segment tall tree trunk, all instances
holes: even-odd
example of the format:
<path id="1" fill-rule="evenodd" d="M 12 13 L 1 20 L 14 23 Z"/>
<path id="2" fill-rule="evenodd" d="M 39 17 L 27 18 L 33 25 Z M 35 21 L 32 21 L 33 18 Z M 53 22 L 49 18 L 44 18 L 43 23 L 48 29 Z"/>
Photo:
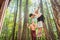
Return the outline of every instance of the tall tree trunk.
<path id="1" fill-rule="evenodd" d="M 28 0 L 26 0 L 26 3 L 24 13 L 25 11 L 24 16 L 24 23 L 23 27 L 22 38 L 21 40 L 27 40 L 27 30 L 28 32 L 27 28 L 28 18 Z"/>
<path id="2" fill-rule="evenodd" d="M 52 27 L 52 26 L 49 16 L 47 16 L 48 28 L 49 30 L 50 40 L 56 40 L 55 37 Z M 48 13 L 48 15 L 49 15 L 49 14 Z"/>
<path id="3" fill-rule="evenodd" d="M 14 40 L 15 31 L 16 23 L 17 16 L 18 6 L 18 0 L 16 0 L 16 7 L 15 5 L 16 9 L 14 11 L 14 25 L 12 31 L 12 40 Z"/>
<path id="4" fill-rule="evenodd" d="M 60 2 L 57 2 L 60 0 L 50 0 L 52 4 L 53 11 L 54 15 L 54 18 L 56 25 L 57 30 L 59 39 L 60 40 L 60 21 L 59 23 L 60 17 L 60 3 L 59 5 Z"/>
<path id="5" fill-rule="evenodd" d="M 22 30 L 21 31 L 22 27 L 21 29 L 22 25 L 22 19 L 21 14 L 22 4 L 22 0 L 19 1 L 20 5 L 19 3 L 20 7 L 19 5 L 19 24 L 18 31 L 17 40 L 21 40 Z"/>
<path id="6" fill-rule="evenodd" d="M 49 28 L 48 26 L 50 37 L 53 39 L 51 40 L 56 40 L 55 37 L 53 30 L 53 27 L 52 26 L 50 14 L 48 8 L 47 2 L 45 0 L 45 2 L 47 9 L 47 18 L 48 24 Z"/>
<path id="7" fill-rule="evenodd" d="M 46 40 L 50 40 L 50 38 L 46 25 L 44 21 L 43 27 L 45 32 Z M 40 0 L 40 2 L 41 12 L 44 16 L 43 10 L 43 7 L 42 0 Z"/>
<path id="8" fill-rule="evenodd" d="M 4 0 L 4 1 L 1 7 L 0 12 L 0 32 L 1 34 L 3 23 L 4 17 L 6 8 L 7 8 L 9 1 L 10 0 Z"/>
<path id="9" fill-rule="evenodd" d="M 16 34 L 15 40 L 17 40 L 17 31 Z"/>

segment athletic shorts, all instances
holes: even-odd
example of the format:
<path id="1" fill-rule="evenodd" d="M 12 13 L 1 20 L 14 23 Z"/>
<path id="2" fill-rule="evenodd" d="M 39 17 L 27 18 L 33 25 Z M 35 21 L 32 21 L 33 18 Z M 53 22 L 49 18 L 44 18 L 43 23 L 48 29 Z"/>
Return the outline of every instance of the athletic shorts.
<path id="1" fill-rule="evenodd" d="M 43 23 L 44 22 L 40 21 L 38 23 L 38 28 L 43 27 Z"/>

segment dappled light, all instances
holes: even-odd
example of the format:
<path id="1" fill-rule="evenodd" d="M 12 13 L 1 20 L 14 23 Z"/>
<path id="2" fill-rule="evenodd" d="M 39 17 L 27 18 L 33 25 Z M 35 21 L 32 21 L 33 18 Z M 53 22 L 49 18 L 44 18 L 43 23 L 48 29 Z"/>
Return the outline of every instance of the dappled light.
<path id="1" fill-rule="evenodd" d="M 60 0 L 0 0 L 0 40 L 60 40 Z"/>

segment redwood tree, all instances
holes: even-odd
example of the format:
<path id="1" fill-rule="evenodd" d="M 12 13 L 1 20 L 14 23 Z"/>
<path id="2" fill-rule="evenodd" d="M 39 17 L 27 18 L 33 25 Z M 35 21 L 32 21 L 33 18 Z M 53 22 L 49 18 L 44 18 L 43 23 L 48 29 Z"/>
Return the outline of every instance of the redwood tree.
<path id="1" fill-rule="evenodd" d="M 47 27 L 46 26 L 45 22 L 44 21 L 43 26 L 45 32 L 46 40 L 50 40 L 50 38 Z M 40 2 L 41 12 L 44 16 L 43 5 L 42 0 L 40 0 Z"/>
<path id="2" fill-rule="evenodd" d="M 28 32 L 27 28 L 28 18 L 28 0 L 26 0 L 26 2 L 24 10 L 24 20 L 23 29 L 22 36 L 21 40 L 27 40 L 27 30 Z"/>
<path id="3" fill-rule="evenodd" d="M 59 40 L 60 40 L 60 4 L 59 0 L 50 0 L 52 5 L 53 12 L 54 16 L 54 21 L 55 21 L 58 34 Z"/>
<path id="4" fill-rule="evenodd" d="M 15 38 L 15 33 L 16 21 L 17 17 L 18 7 L 18 0 L 15 0 L 16 3 L 14 13 L 14 25 L 12 31 L 12 40 L 16 40 L 15 39 L 14 36 Z"/>
<path id="5" fill-rule="evenodd" d="M 22 0 L 19 0 L 19 22 L 18 31 L 17 40 L 21 40 L 21 31 L 22 27 L 21 29 L 22 25 L 22 20 L 21 16 L 22 6 Z"/>

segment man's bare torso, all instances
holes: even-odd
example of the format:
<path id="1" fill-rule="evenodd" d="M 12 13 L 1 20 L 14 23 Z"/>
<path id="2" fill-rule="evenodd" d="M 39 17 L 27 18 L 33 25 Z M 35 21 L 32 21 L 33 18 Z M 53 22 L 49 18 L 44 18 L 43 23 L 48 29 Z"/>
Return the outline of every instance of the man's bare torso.
<path id="1" fill-rule="evenodd" d="M 31 30 L 35 30 L 36 26 L 35 28 L 35 25 L 31 24 L 30 27 Z"/>

